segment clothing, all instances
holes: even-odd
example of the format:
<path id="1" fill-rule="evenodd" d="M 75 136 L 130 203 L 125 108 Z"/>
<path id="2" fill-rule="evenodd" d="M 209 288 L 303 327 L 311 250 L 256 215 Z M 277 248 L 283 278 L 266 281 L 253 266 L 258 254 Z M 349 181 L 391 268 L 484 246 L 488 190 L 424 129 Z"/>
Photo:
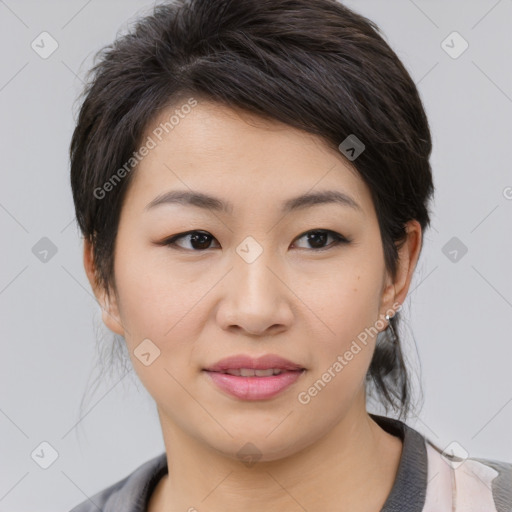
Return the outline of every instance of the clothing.
<path id="1" fill-rule="evenodd" d="M 402 453 L 395 482 L 384 506 L 380 512 L 510 512 L 512 508 L 512 464 L 488 459 L 472 458 L 461 459 L 447 454 L 442 458 L 442 450 L 419 432 L 399 420 L 377 415 L 369 414 L 385 431 L 400 438 L 403 444 Z M 150 496 L 162 476 L 168 473 L 166 452 L 144 463 L 126 477 L 76 506 L 70 512 L 146 512 Z"/>

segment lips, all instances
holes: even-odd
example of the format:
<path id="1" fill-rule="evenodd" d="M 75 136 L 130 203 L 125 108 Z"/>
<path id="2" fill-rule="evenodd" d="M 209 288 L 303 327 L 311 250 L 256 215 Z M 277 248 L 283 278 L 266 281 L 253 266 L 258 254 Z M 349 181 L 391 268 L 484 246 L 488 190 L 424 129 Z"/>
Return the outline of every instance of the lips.
<path id="1" fill-rule="evenodd" d="M 301 365 L 274 354 L 267 354 L 257 358 L 242 354 L 225 358 L 210 366 L 204 369 L 207 371 L 214 372 L 222 372 L 240 375 L 231 371 L 256 370 L 274 370 L 277 374 L 277 371 L 291 371 L 304 370 L 305 368 Z M 253 372 L 249 373 L 245 372 L 247 376 L 251 376 Z M 244 376 L 243 372 L 241 375 Z"/>
<path id="2" fill-rule="evenodd" d="M 264 400 L 273 398 L 291 386 L 305 373 L 306 369 L 299 364 L 273 354 L 269 354 L 256 358 L 245 355 L 236 355 L 221 360 L 204 370 L 205 374 L 216 387 L 223 392 L 238 399 L 247 400 Z"/>

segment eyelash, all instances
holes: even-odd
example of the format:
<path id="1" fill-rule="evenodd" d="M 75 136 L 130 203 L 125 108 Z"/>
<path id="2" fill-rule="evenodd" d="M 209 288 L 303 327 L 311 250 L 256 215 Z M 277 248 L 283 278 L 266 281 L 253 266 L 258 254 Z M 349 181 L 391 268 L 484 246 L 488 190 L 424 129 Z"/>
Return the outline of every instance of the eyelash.
<path id="1" fill-rule="evenodd" d="M 339 246 L 343 244 L 349 244 L 353 241 L 340 234 L 331 230 L 321 229 L 315 229 L 307 231 L 296 238 L 298 240 L 311 233 L 318 234 L 318 233 L 325 234 L 334 238 L 334 242 L 327 246 L 322 248 L 312 249 L 315 252 L 322 252 Z M 176 248 L 192 252 L 205 252 L 207 249 L 198 250 L 194 249 L 185 249 L 177 245 L 176 241 L 189 235 L 198 234 L 214 238 L 212 235 L 205 231 L 195 230 L 190 231 L 175 235 L 166 239 L 161 242 L 157 243 L 159 245 L 168 246 L 173 249 Z"/>

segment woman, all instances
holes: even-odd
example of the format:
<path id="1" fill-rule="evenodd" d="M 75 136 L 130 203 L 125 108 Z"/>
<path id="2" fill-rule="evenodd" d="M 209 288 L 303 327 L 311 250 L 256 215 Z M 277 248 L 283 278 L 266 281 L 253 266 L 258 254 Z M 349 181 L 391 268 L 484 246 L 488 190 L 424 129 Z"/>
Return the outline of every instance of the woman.
<path id="1" fill-rule="evenodd" d="M 108 328 L 124 338 L 134 369 L 157 405 L 166 451 L 78 506 L 73 511 L 214 511 L 309 510 L 394 511 L 509 510 L 512 503 L 512 463 L 454 457 L 400 420 L 366 412 L 367 397 L 376 397 L 406 418 L 411 405 L 410 385 L 400 346 L 398 322 L 430 220 L 428 205 L 434 190 L 429 159 L 432 148 L 428 122 L 414 82 L 372 22 L 332 0 L 186 0 L 156 6 L 153 14 L 140 20 L 131 32 L 105 49 L 91 76 L 71 143 L 71 181 L 78 222 L 84 236 L 84 265 Z"/>

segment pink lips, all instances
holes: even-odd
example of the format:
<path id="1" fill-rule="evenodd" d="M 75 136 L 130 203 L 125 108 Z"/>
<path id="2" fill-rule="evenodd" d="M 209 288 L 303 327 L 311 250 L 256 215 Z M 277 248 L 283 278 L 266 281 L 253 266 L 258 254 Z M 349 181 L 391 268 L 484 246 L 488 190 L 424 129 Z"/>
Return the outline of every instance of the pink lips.
<path id="1" fill-rule="evenodd" d="M 264 369 L 275 368 L 285 370 L 298 370 L 303 369 L 300 365 L 292 362 L 279 356 L 272 354 L 267 354 L 258 358 L 253 358 L 243 354 L 241 354 L 222 359 L 205 370 L 210 371 L 222 371 L 230 369 L 238 369 L 242 368 L 255 369 Z"/>
<path id="2" fill-rule="evenodd" d="M 273 354 L 268 354 L 256 359 L 246 355 L 238 355 L 223 359 L 204 370 L 214 384 L 222 390 L 235 397 L 246 400 L 259 400 L 271 398 L 283 391 L 292 384 L 304 373 L 305 369 L 300 365 Z M 281 373 L 270 376 L 242 376 L 232 375 L 224 372 L 228 370 L 239 370 L 242 369 L 264 370 L 273 369 L 280 370 Z"/>

